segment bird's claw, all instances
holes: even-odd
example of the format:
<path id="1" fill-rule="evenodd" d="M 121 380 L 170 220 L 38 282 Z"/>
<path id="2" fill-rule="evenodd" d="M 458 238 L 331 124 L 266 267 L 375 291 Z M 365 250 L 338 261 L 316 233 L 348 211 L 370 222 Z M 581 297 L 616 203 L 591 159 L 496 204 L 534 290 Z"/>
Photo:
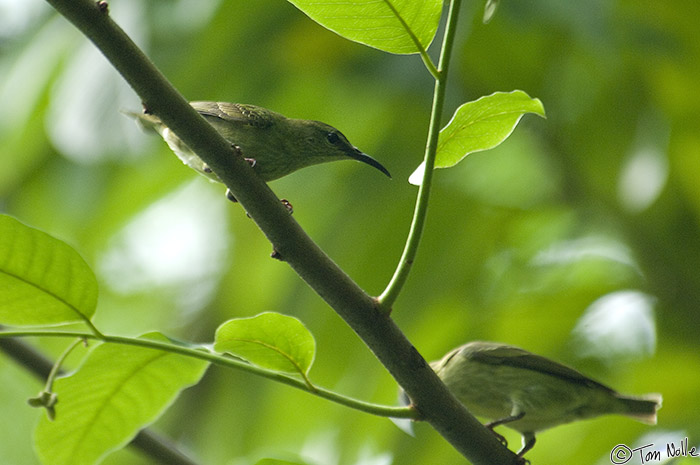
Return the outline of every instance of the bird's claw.
<path id="1" fill-rule="evenodd" d="M 284 259 L 280 253 L 275 249 L 273 247 L 273 250 L 271 254 L 270 255 L 271 258 L 281 261 L 284 261 Z"/>
<path id="2" fill-rule="evenodd" d="M 286 199 L 281 199 L 280 201 L 287 210 L 290 215 L 293 214 L 293 207 L 291 203 Z M 273 250 L 271 254 L 270 253 L 270 257 L 277 260 L 284 261 L 284 259 L 280 253 L 280 252 L 273 248 Z"/>
<path id="3" fill-rule="evenodd" d="M 226 198 L 230 201 L 234 203 L 237 203 L 238 201 L 230 190 L 231 189 L 227 189 L 226 192 Z"/>
<path id="4" fill-rule="evenodd" d="M 286 199 L 281 199 L 280 201 L 287 210 L 291 216 L 292 213 L 293 215 L 293 207 L 291 203 Z"/>
<path id="5" fill-rule="evenodd" d="M 502 435 L 494 431 L 493 428 L 487 426 L 487 427 L 496 438 L 504 447 L 508 447 L 508 443 L 505 437 Z"/>
<path id="6" fill-rule="evenodd" d="M 293 206 L 289 201 L 285 199 L 280 199 L 281 202 L 288 211 L 290 215 L 293 214 Z M 284 260 L 281 254 L 274 248 L 271 254 L 270 253 L 271 258 L 282 261 Z M 226 196 L 229 200 L 233 202 L 237 202 L 237 200 L 230 190 L 231 189 L 227 189 Z M 255 167 L 257 163 L 256 159 L 252 158 L 244 158 L 244 160 L 250 164 L 251 168 Z M 240 154 L 238 155 L 242 154 L 241 148 L 233 143 L 232 148 Z M 249 218 L 251 216 L 247 213 L 246 213 Z"/>

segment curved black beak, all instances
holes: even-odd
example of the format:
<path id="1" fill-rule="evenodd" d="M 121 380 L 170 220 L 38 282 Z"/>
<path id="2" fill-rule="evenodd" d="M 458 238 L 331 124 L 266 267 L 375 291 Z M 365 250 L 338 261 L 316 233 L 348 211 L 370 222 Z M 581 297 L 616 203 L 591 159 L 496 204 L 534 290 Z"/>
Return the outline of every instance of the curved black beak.
<path id="1" fill-rule="evenodd" d="M 391 178 L 389 171 L 380 163 L 377 160 L 355 148 L 350 155 L 353 159 L 360 161 L 369 165 L 377 169 L 383 173 L 390 178 Z"/>

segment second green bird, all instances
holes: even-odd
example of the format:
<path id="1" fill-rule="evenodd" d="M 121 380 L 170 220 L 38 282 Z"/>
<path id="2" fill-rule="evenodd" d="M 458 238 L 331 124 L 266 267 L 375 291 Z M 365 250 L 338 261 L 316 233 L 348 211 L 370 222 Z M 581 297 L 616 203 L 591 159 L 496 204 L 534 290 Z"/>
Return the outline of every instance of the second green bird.
<path id="1" fill-rule="evenodd" d="M 448 388 L 473 414 L 493 420 L 485 426 L 493 431 L 494 427 L 502 425 L 519 431 L 523 438 L 523 446 L 517 456 L 522 457 L 535 444 L 535 433 L 557 425 L 607 414 L 618 414 L 628 416 L 649 424 L 656 424 L 656 412 L 661 406 L 661 395 L 630 396 L 621 394 L 571 368 L 544 357 L 513 346 L 499 343 L 476 341 L 458 347 L 430 365 Z"/>
<path id="2" fill-rule="evenodd" d="M 238 147 L 245 158 L 251 161 L 254 169 L 263 180 L 270 181 L 284 176 L 307 166 L 337 160 L 352 159 L 360 161 L 374 167 L 391 178 L 388 170 L 376 160 L 353 146 L 341 132 L 328 124 L 312 120 L 292 119 L 267 109 L 253 105 L 221 102 L 200 101 L 189 103 L 230 143 Z M 221 181 L 197 155 L 155 115 L 128 113 L 136 118 L 144 127 L 158 132 L 173 151 L 185 164 L 213 180 Z"/>

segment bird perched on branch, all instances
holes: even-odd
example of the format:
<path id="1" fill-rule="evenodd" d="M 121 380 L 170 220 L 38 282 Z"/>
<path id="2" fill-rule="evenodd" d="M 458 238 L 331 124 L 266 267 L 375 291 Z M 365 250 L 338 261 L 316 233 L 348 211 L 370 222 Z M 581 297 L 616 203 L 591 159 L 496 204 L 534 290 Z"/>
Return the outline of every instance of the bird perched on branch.
<path id="1" fill-rule="evenodd" d="M 627 416 L 648 424 L 656 424 L 657 417 L 656 412 L 661 406 L 662 398 L 660 394 L 649 394 L 641 396 L 630 396 L 621 394 L 565 365 L 516 347 L 500 343 L 475 341 L 468 343 L 449 352 L 441 360 L 433 362 L 430 365 L 450 391 L 472 414 L 492 420 L 485 425 L 493 432 L 494 427 L 501 425 L 517 430 L 523 436 L 523 445 L 518 454 L 520 458 L 535 445 L 535 433 L 561 424 L 608 414 L 618 414 Z M 506 439 L 494 432 L 504 444 Z"/>
<path id="2" fill-rule="evenodd" d="M 277 179 L 307 166 L 331 161 L 352 159 L 368 164 L 390 177 L 388 170 L 376 160 L 353 146 L 341 132 L 332 126 L 318 121 L 288 118 L 276 112 L 254 105 L 220 102 L 198 101 L 189 104 L 206 119 L 228 142 L 237 147 L 260 177 L 265 181 Z M 154 130 L 160 134 L 174 153 L 188 166 L 215 181 L 221 182 L 217 175 L 172 131 L 156 116 L 146 112 L 142 114 L 130 113 L 143 127 Z"/>

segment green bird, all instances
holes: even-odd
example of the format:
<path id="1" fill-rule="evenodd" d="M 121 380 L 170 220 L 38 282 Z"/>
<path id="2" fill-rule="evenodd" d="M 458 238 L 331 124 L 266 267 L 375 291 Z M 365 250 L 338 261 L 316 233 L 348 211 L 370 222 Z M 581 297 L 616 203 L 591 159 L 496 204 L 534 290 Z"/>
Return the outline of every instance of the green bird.
<path id="1" fill-rule="evenodd" d="M 237 147 L 265 182 L 277 179 L 307 166 L 337 160 L 354 159 L 375 167 L 387 176 L 391 177 L 387 169 L 376 160 L 353 146 L 339 130 L 327 124 L 317 121 L 288 118 L 276 112 L 254 105 L 233 103 L 200 101 L 190 102 L 191 106 L 207 120 L 228 142 Z M 136 118 L 143 127 L 154 130 L 160 134 L 174 153 L 188 166 L 216 182 L 222 182 L 201 159 L 172 131 L 157 117 L 151 114 L 128 113 Z"/>
<path id="2" fill-rule="evenodd" d="M 662 398 L 660 394 L 650 394 L 642 396 L 629 396 L 621 394 L 567 366 L 516 347 L 499 343 L 477 341 L 468 343 L 451 351 L 440 360 L 429 364 L 452 393 L 474 415 L 491 419 L 485 426 L 493 432 L 494 427 L 503 425 L 520 432 L 523 438 L 523 445 L 517 456 L 521 457 L 535 445 L 535 433 L 561 424 L 608 414 L 619 414 L 631 417 L 648 424 L 656 424 L 656 412 L 661 406 Z M 494 432 L 504 444 L 504 438 Z"/>

